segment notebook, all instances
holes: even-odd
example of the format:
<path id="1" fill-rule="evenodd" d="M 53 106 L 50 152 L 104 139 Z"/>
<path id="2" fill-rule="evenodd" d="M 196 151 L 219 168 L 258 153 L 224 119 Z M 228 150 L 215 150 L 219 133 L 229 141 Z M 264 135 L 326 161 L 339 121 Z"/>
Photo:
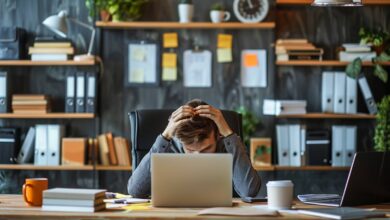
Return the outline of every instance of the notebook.
<path id="1" fill-rule="evenodd" d="M 324 208 L 314 209 L 302 210 L 298 210 L 299 213 L 310 215 L 327 218 L 332 219 L 359 219 L 371 217 L 385 217 L 386 213 L 378 211 L 372 211 L 374 210 L 356 208 L 348 207 L 340 207 L 336 208 Z"/>

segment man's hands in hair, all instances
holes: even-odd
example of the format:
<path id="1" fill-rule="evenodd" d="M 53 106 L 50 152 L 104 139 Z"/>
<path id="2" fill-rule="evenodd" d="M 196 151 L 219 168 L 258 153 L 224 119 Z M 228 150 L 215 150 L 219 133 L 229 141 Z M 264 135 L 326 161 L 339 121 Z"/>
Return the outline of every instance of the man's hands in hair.
<path id="1" fill-rule="evenodd" d="M 173 137 L 175 133 L 177 126 L 182 123 L 188 120 L 193 116 L 195 115 L 194 109 L 192 107 L 184 105 L 180 107 L 172 113 L 168 120 L 169 122 L 166 128 L 162 134 L 163 137 L 169 140 L 171 140 Z"/>
<path id="2" fill-rule="evenodd" d="M 219 132 L 222 136 L 226 137 L 233 133 L 223 116 L 222 112 L 220 110 L 209 105 L 201 105 L 194 108 L 195 113 L 199 115 L 199 116 L 206 117 L 214 121 L 218 128 Z"/>

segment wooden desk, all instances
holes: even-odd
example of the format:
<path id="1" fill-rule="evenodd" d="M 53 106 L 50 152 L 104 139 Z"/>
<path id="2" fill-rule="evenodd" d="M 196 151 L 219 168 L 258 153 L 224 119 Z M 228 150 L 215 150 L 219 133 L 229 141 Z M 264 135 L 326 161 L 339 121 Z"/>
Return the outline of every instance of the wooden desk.
<path id="1" fill-rule="evenodd" d="M 95 218 L 114 219 L 122 218 L 133 219 L 151 219 L 149 218 L 158 219 L 206 219 L 241 219 L 232 215 L 232 217 L 226 216 L 197 216 L 196 213 L 201 209 L 185 208 L 151 208 L 150 210 L 136 211 L 108 210 L 92 213 L 61 212 L 42 212 L 40 207 L 27 207 L 24 202 L 21 195 L 8 195 L 4 194 L 0 196 L 0 219 L 8 219 L 12 218 L 17 219 L 87 219 Z M 277 217 L 264 217 L 264 219 L 319 219 L 314 217 L 294 214 L 283 214 Z M 384 210 L 388 213 L 387 217 L 390 217 L 390 205 L 377 205 L 373 206 L 365 206 L 370 208 L 375 207 L 379 209 Z M 319 206 L 310 206 L 297 202 L 295 205 L 296 208 L 314 208 Z M 243 217 L 243 219 L 251 218 L 262 219 L 262 217 Z M 239 206 L 244 206 L 249 204 L 242 203 L 237 201 Z M 259 204 L 266 204 L 264 203 L 256 203 Z"/>

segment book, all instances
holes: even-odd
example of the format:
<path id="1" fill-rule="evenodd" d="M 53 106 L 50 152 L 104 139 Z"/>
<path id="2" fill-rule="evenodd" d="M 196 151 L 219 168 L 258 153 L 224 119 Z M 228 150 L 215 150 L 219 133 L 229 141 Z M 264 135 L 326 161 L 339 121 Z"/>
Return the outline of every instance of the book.
<path id="1" fill-rule="evenodd" d="M 373 57 L 374 59 L 376 56 L 376 52 L 353 52 L 340 51 L 339 54 L 339 60 L 341 61 L 345 61 L 349 62 L 354 60 L 355 59 L 359 57 L 363 60 L 361 61 L 371 61 Z"/>
<path id="2" fill-rule="evenodd" d="M 108 146 L 109 152 L 109 157 L 110 165 L 118 165 L 117 153 L 115 149 L 114 140 L 113 136 L 111 132 L 110 132 L 106 134 L 106 138 Z"/>
<path id="3" fill-rule="evenodd" d="M 103 210 L 105 209 L 105 203 L 104 203 L 94 207 L 93 206 L 89 207 L 75 206 L 51 205 L 43 205 L 42 207 L 42 211 L 50 211 L 69 212 L 93 212 Z"/>
<path id="4" fill-rule="evenodd" d="M 336 194 L 304 194 L 302 195 L 298 195 L 297 198 L 302 202 L 320 201 L 324 200 L 335 199 L 341 199 L 340 195 Z"/>
<path id="5" fill-rule="evenodd" d="M 98 136 L 99 149 L 99 153 L 100 159 L 102 165 L 110 165 L 109 152 L 109 148 L 106 135 L 104 134 L 102 134 Z"/>
<path id="6" fill-rule="evenodd" d="M 297 39 L 293 38 L 290 38 L 292 39 L 279 39 L 275 42 L 278 44 L 287 43 L 308 43 L 308 39 L 301 39 L 295 38 Z"/>
<path id="7" fill-rule="evenodd" d="M 48 104 L 48 100 L 12 100 L 12 105 L 44 105 Z"/>
<path id="8" fill-rule="evenodd" d="M 366 209 L 347 207 L 339 207 L 337 208 L 322 208 L 314 209 L 298 210 L 298 212 L 303 214 L 316 216 L 325 218 L 336 219 L 361 219 L 371 217 L 385 217 L 386 213 L 378 211 L 374 211 Z"/>
<path id="9" fill-rule="evenodd" d="M 59 48 L 41 48 L 29 47 L 29 54 L 67 54 L 71 55 L 74 54 L 74 49 L 73 47 Z"/>
<path id="10" fill-rule="evenodd" d="M 55 205 L 62 206 L 77 206 L 92 207 L 97 206 L 103 203 L 104 203 L 105 196 L 97 198 L 95 200 L 87 199 L 88 200 L 74 199 L 62 199 L 48 198 L 44 198 L 43 201 L 43 205 L 51 205 L 57 206 Z"/>
<path id="11" fill-rule="evenodd" d="M 70 47 L 72 46 L 71 42 L 34 42 L 34 45 L 33 43 L 34 48 L 65 48 Z"/>
<path id="12" fill-rule="evenodd" d="M 282 61 L 299 60 L 322 60 L 322 55 L 305 55 L 287 54 L 277 54 L 277 61 Z"/>
<path id="13" fill-rule="evenodd" d="M 12 100 L 18 101 L 19 100 L 43 100 L 47 99 L 47 96 L 46 95 L 34 94 L 14 94 L 16 95 L 12 95 Z"/>
<path id="14" fill-rule="evenodd" d="M 118 158 L 118 165 L 125 166 L 129 166 L 131 163 L 129 152 L 129 147 L 128 143 L 126 139 L 122 137 L 116 137 L 114 138 L 115 148 Z"/>
<path id="15" fill-rule="evenodd" d="M 347 52 L 369 52 L 371 51 L 371 47 L 368 45 L 357 44 L 351 43 L 344 43 L 346 44 L 342 44 L 342 46 L 345 50 Z"/>
<path id="16" fill-rule="evenodd" d="M 34 61 L 64 61 L 68 60 L 68 55 L 64 53 L 65 54 L 52 54 L 48 53 L 46 54 L 32 54 L 31 56 L 31 60 Z"/>
<path id="17" fill-rule="evenodd" d="M 86 200 L 94 200 L 101 197 L 104 197 L 105 195 L 106 190 L 100 189 L 92 189 L 72 188 L 51 188 L 53 189 L 44 190 L 43 193 L 43 197 L 44 199 L 48 198 L 59 199 L 72 199 L 77 200 L 75 199 Z"/>

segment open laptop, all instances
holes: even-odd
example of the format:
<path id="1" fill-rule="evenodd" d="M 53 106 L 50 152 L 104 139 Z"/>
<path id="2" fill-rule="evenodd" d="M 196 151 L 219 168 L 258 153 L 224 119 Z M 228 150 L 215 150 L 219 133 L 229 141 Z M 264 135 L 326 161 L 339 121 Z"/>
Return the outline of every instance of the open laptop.
<path id="1" fill-rule="evenodd" d="M 151 163 L 151 189 L 152 205 L 158 207 L 211 207 L 232 206 L 232 154 L 215 154 L 152 154 Z"/>
<path id="2" fill-rule="evenodd" d="M 354 156 L 342 197 L 337 199 L 317 199 L 313 201 L 307 201 L 303 203 L 338 207 L 341 206 L 354 206 L 372 204 L 385 203 L 390 202 L 390 153 L 380 152 L 357 152 Z"/>

